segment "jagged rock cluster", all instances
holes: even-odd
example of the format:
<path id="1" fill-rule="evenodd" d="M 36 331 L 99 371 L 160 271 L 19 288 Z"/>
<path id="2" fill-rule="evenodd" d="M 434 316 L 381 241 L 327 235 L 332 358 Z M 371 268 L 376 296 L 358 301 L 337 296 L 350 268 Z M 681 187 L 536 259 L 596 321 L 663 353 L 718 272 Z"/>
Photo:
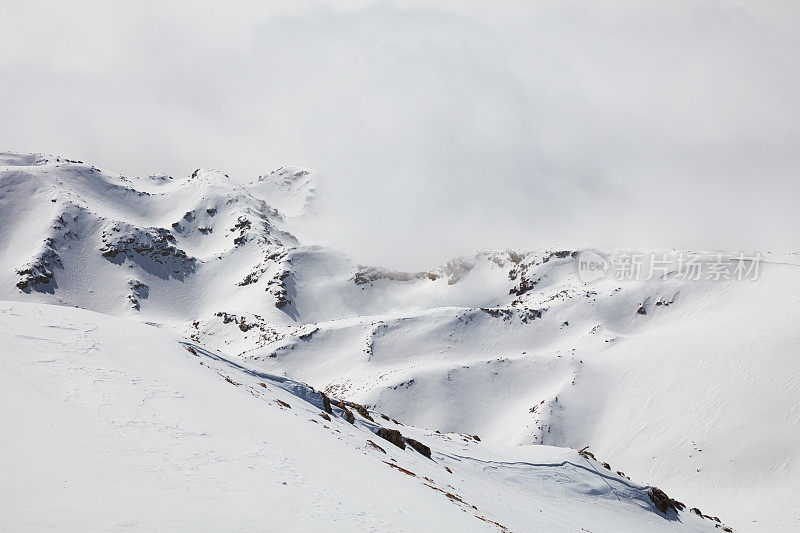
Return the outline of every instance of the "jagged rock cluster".
<path id="1" fill-rule="evenodd" d="M 54 240 L 51 238 L 46 238 L 42 246 L 42 250 L 27 264 L 16 271 L 20 278 L 16 285 L 21 290 L 25 292 L 30 292 L 31 290 L 51 292 L 57 287 L 54 278 L 54 268 L 63 268 L 62 262 L 54 247 Z"/>
<path id="2" fill-rule="evenodd" d="M 120 264 L 127 260 L 139 265 L 144 271 L 162 278 L 173 278 L 182 279 L 195 271 L 197 260 L 176 246 L 176 239 L 167 229 L 154 227 L 146 228 L 140 228 L 121 223 L 114 223 L 103 232 L 100 252 L 102 256 L 110 261 Z"/>

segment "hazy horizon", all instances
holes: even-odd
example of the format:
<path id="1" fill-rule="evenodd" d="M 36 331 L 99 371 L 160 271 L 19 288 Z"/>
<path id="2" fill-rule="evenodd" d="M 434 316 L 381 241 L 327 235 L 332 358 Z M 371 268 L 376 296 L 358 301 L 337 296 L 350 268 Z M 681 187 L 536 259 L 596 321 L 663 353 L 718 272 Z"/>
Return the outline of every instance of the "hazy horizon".
<path id="1" fill-rule="evenodd" d="M 180 177 L 199 167 L 218 168 L 242 183 L 285 164 L 315 169 L 318 180 L 320 218 L 307 231 L 362 262 L 416 270 L 474 250 L 512 247 L 637 245 L 740 250 L 797 249 L 800 146 L 800 70 L 795 51 L 800 48 L 800 7 L 790 2 L 683 2 L 655 5 L 619 1 L 601 6 L 585 2 L 502 2 L 504 9 L 471 2 L 349 2 L 234 3 L 226 6 L 199 2 L 116 4 L 4 3 L 0 20 L 0 150 L 56 153 L 132 176 L 162 171 Z"/>

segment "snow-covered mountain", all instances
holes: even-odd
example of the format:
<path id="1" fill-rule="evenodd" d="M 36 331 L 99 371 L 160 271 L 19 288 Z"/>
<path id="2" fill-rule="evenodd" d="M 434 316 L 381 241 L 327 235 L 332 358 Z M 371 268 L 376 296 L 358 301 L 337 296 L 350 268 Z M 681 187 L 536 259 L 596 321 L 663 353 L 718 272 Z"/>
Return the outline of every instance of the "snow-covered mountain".
<path id="1" fill-rule="evenodd" d="M 34 528 L 48 523 L 156 526 L 160 524 L 232 526 L 305 529 L 332 521 L 335 529 L 573 531 L 721 530 L 723 524 L 688 511 L 695 506 L 743 531 L 800 529 L 794 505 L 800 472 L 794 453 L 800 441 L 800 312 L 798 255 L 767 255 L 757 280 L 686 281 L 676 277 L 622 282 L 609 276 L 587 284 L 577 276 L 578 250 L 490 251 L 459 258 L 425 272 L 402 272 L 362 265 L 297 233 L 297 221 L 314 215 L 314 173 L 286 166 L 241 186 L 220 172 L 199 169 L 187 177 L 126 177 L 76 161 L 41 155 L 0 154 L 0 286 L 5 419 L 12 421 L 3 438 L 4 466 L 15 482 L 0 494 L 0 513 L 17 526 Z M 93 515 L 85 494 L 63 487 L 63 483 L 94 487 L 108 512 Z M 402 444 L 390 430 L 431 448 L 431 458 L 376 437 L 377 431 Z M 690 507 L 660 513 L 661 493 L 628 478 L 654 484 Z M 32 506 L 70 492 L 69 500 L 49 514 Z M 322 395 L 348 402 L 325 413 Z M 120 491 L 104 490 L 109 479 Z"/>

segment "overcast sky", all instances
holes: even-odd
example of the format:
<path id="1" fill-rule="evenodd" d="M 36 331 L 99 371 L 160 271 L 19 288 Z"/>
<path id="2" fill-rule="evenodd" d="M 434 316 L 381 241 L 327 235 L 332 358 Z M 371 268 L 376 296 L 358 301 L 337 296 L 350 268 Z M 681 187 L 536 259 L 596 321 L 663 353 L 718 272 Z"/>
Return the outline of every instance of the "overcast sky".
<path id="1" fill-rule="evenodd" d="M 0 150 L 62 154 L 133 176 L 162 171 L 181 177 L 198 167 L 218 168 L 243 182 L 284 164 L 313 168 L 319 178 L 320 220 L 310 234 L 364 262 L 419 269 L 471 250 L 513 247 L 640 245 L 740 250 L 800 248 L 800 2 L 565 1 L 481 2 L 200 2 L 41 2 L 0 0 Z"/>

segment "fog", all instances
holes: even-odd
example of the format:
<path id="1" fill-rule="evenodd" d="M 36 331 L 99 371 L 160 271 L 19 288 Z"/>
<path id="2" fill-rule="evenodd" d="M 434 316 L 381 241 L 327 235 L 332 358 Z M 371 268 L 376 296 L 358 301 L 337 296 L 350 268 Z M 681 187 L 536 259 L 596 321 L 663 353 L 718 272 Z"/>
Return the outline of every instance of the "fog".
<path id="1" fill-rule="evenodd" d="M 789 2 L 520 2 L 207 2 L 66 3 L 0 1 L 0 150 L 57 153 L 129 175 L 146 175 L 159 170 L 180 177 L 199 167 L 218 168 L 242 183 L 285 164 L 315 169 L 318 180 L 318 218 L 303 231 L 309 238 L 340 249 L 362 262 L 410 269 L 425 268 L 472 250 L 561 246 L 647 246 L 741 250 L 797 250 L 800 221 L 797 206 L 800 190 L 800 4 Z"/>

